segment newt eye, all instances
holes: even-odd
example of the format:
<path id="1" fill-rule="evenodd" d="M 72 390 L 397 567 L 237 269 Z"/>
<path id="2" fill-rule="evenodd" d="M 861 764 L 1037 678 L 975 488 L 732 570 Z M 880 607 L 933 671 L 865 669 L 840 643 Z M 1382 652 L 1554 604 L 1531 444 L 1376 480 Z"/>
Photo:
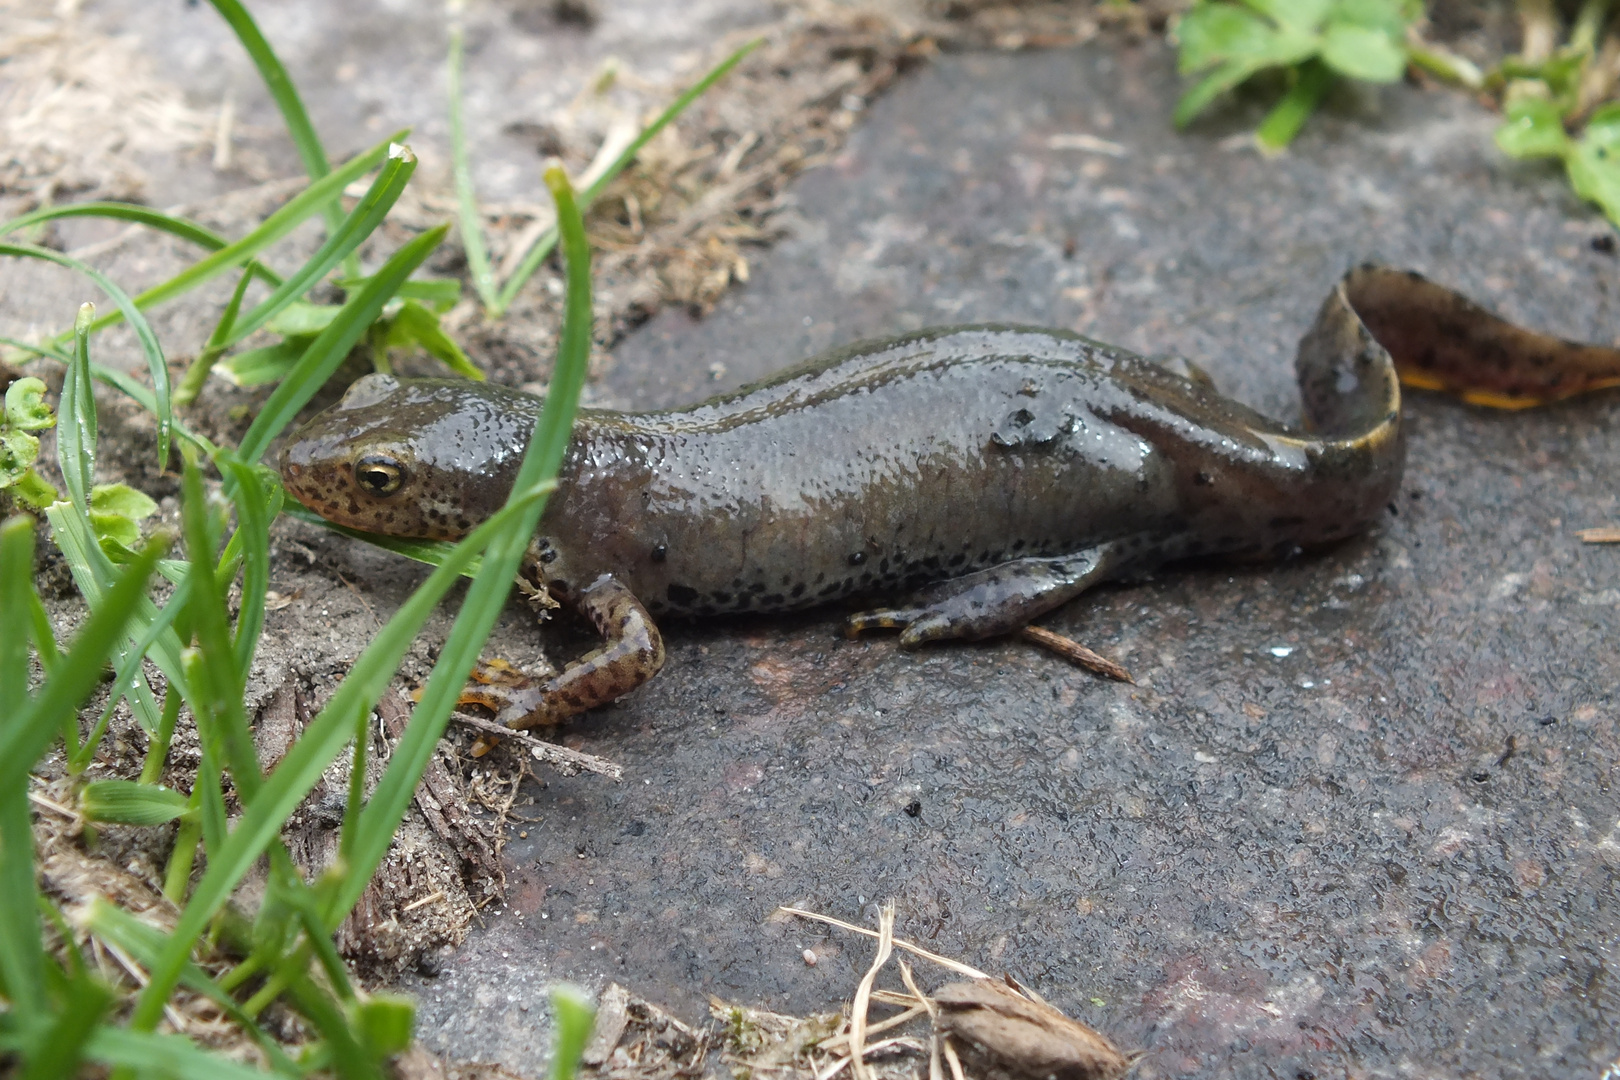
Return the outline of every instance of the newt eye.
<path id="1" fill-rule="evenodd" d="M 359 458 L 354 467 L 355 481 L 363 491 L 374 496 L 388 496 L 399 490 L 403 482 L 404 472 L 402 465 L 396 460 L 385 455 L 369 454 Z"/>

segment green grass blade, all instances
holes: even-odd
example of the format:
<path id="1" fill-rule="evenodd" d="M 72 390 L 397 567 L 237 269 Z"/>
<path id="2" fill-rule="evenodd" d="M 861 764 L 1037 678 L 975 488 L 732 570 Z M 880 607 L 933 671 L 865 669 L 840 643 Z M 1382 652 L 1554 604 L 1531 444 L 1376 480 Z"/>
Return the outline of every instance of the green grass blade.
<path id="1" fill-rule="evenodd" d="M 201 683 L 192 682 L 192 705 L 200 724 L 205 715 L 218 725 L 217 736 L 243 806 L 251 805 L 262 779 L 243 701 L 243 688 L 221 582 L 215 577 L 214 554 L 207 518 L 208 506 L 199 469 L 189 460 L 184 463 L 182 483 L 182 519 L 190 565 L 191 593 L 188 611 L 200 658 Z M 205 704 L 197 699 L 205 695 L 212 699 Z"/>
<path id="2" fill-rule="evenodd" d="M 69 651 L 26 708 L 0 731 L 0 791 L 25 791 L 28 772 L 60 726 L 61 717 L 73 711 L 96 689 L 103 663 L 118 644 L 138 600 L 144 597 L 148 581 L 168 542 L 161 534 L 148 542 L 120 575 L 106 595 L 106 602 L 87 619 Z"/>
<path id="3" fill-rule="evenodd" d="M 87 303 L 81 306 L 75 324 L 75 350 L 65 376 L 59 404 L 58 463 L 64 478 L 64 485 L 73 504 L 87 514 L 95 475 L 95 456 L 98 439 L 98 422 L 89 375 L 88 326 L 94 318 L 94 306 Z"/>
<path id="4" fill-rule="evenodd" d="M 468 677 L 510 591 L 511 584 L 543 511 L 543 502 L 517 517 L 507 529 L 495 534 L 407 728 L 373 794 L 357 820 L 344 822 L 344 840 L 353 854 L 348 874 L 336 884 L 327 912 L 328 925 L 333 928 L 356 903 L 387 849 Z M 555 477 L 572 434 L 573 416 L 587 375 L 593 322 L 589 249 L 580 212 L 563 169 L 552 166 L 544 176 L 557 205 L 568 275 L 564 320 L 554 372 L 540 417 L 514 484 L 514 491 L 526 491 Z"/>
<path id="5" fill-rule="evenodd" d="M 135 204 L 104 201 L 93 201 L 46 207 L 0 223 L 0 237 L 47 221 L 78 217 L 89 217 L 121 220 L 150 227 L 195 244 L 211 252 L 218 251 L 230 245 L 228 239 L 194 221 Z M 261 264 L 253 264 L 251 273 L 273 287 L 280 284 L 281 278 Z"/>
<path id="6" fill-rule="evenodd" d="M 59 502 L 45 510 L 54 540 L 68 562 L 75 583 L 93 611 L 99 611 L 107 602 L 107 590 L 117 571 L 98 545 L 85 515 L 70 504 Z M 136 603 L 128 633 L 163 672 L 170 682 L 185 690 L 187 683 L 181 665 L 181 642 L 172 627 L 153 625 L 175 617 L 160 611 L 150 597 L 142 594 Z M 154 698 L 137 663 L 126 669 L 122 666 L 130 659 L 131 646 L 127 643 L 118 646 L 116 659 L 121 669 L 132 671 L 133 694 L 132 705 L 139 720 L 148 731 L 154 730 L 159 720 Z M 129 688 L 121 685 L 119 692 L 129 697 Z"/>
<path id="7" fill-rule="evenodd" d="M 581 991 L 568 985 L 558 985 L 550 992 L 555 1029 L 549 1080 L 574 1080 L 584 1049 L 593 1029 L 596 1012 L 593 1002 Z"/>
<path id="8" fill-rule="evenodd" d="M 443 239 L 448 226 L 439 226 L 413 239 L 398 250 L 307 349 L 296 366 L 270 396 L 242 440 L 237 456 L 246 464 L 255 464 L 266 448 L 334 372 L 394 294 L 399 284 L 408 278 Z"/>
<path id="9" fill-rule="evenodd" d="M 130 1024 L 146 1031 L 156 1024 L 194 945 L 259 856 L 278 838 L 280 829 L 352 735 L 357 718 L 370 710 L 381 696 L 418 631 L 474 555 L 518 515 L 527 515 L 542 495 L 533 489 L 523 492 L 455 547 L 455 553 L 432 573 L 366 648 L 336 692 L 268 778 L 219 851 L 211 853 L 207 869 L 182 913 L 160 957 L 151 965 L 150 981 L 139 999 Z"/>
<path id="10" fill-rule="evenodd" d="M 386 536 L 353 529 L 333 523 L 295 502 L 286 503 L 282 513 L 311 525 L 325 528 L 336 533 L 374 545 L 419 562 L 437 566 L 454 550 L 454 545 L 443 541 L 430 541 Z M 482 557 L 476 557 L 467 564 L 464 576 L 475 577 L 482 564 Z M 545 486 L 547 494 L 555 489 L 555 481 Z"/>
<path id="11" fill-rule="evenodd" d="M 147 702 L 150 691 L 141 668 L 142 663 L 160 639 L 172 633 L 171 625 L 187 601 L 188 585 L 182 584 L 148 624 L 132 646 L 122 647 L 123 653 L 112 684 L 119 691 L 110 695 L 91 732 L 77 752 L 69 755 L 68 770 L 73 776 L 82 773 L 91 763 L 100 740 L 104 735 L 117 704 L 132 691 L 137 696 L 131 705 L 144 729 L 154 736 L 163 729 L 167 713 L 167 705 L 154 724 L 147 722 L 156 701 Z M 168 726 L 172 735 L 173 720 L 168 720 Z"/>
<path id="12" fill-rule="evenodd" d="M 70 982 L 61 1011 L 37 1041 L 21 1074 L 21 1080 L 54 1080 L 75 1075 L 90 1035 L 97 1027 L 113 1001 L 113 991 L 99 980 L 82 974 Z"/>
<path id="13" fill-rule="evenodd" d="M 162 948 L 166 937 L 161 930 L 142 921 L 98 895 L 88 904 L 82 924 L 86 929 L 123 950 L 144 967 L 150 967 Z M 256 1023 L 242 1011 L 237 1002 L 197 965 L 188 962 L 182 974 L 181 983 L 187 988 L 206 997 L 249 1034 L 265 1053 L 274 1071 L 283 1075 L 300 1076 L 303 1072 Z"/>
<path id="14" fill-rule="evenodd" d="M 453 174 L 458 203 L 458 223 L 463 248 L 474 287 L 487 312 L 494 313 L 499 303 L 498 291 L 483 235 L 466 143 L 463 118 L 462 72 L 463 68 L 463 29 L 458 20 L 451 28 L 448 61 L 449 120 Z"/>
<path id="15" fill-rule="evenodd" d="M 344 1012 L 333 999 L 314 983 L 306 973 L 308 962 L 300 958 L 294 963 L 285 964 L 280 970 L 294 1006 L 323 1037 L 326 1048 L 332 1057 L 333 1072 L 344 1080 L 381 1080 L 381 1071 L 367 1054 L 350 1028 Z"/>
<path id="16" fill-rule="evenodd" d="M 237 529 L 231 540 L 241 542 L 243 579 L 234 645 L 239 680 L 245 685 L 263 626 L 270 572 L 268 531 L 270 523 L 279 515 L 284 497 L 279 484 L 271 484 L 268 491 L 258 471 L 241 463 L 233 454 L 222 452 L 215 464 L 235 478 L 236 484 L 232 497 L 237 513 Z"/>
<path id="17" fill-rule="evenodd" d="M 164 1080 L 264 1080 L 264 1073 L 198 1048 L 186 1036 L 162 1035 L 108 1026 L 96 1028 L 87 1041 L 83 1056 L 107 1065 L 132 1069 L 142 1076 L 160 1077 Z"/>
<path id="18" fill-rule="evenodd" d="M 222 315 L 204 348 L 188 368 L 174 394 L 175 406 L 184 407 L 193 403 L 200 392 L 214 364 L 228 345 L 228 337 L 238 318 L 247 287 L 253 276 L 253 269 L 259 264 L 255 261 L 250 261 L 242 274 Z"/>
<path id="19" fill-rule="evenodd" d="M 617 156 L 607 170 L 581 193 L 578 202 L 587 210 L 606 187 L 662 129 L 675 119 L 698 98 L 739 64 L 745 57 L 763 42 L 761 37 L 745 44 L 729 56 L 673 102 Z M 541 235 L 526 254 L 512 276 L 501 288 L 492 314 L 497 318 L 508 309 L 518 293 L 557 244 L 559 233 L 555 226 Z"/>
<path id="20" fill-rule="evenodd" d="M 289 134 L 312 181 L 320 180 L 330 173 L 327 155 L 290 77 L 251 16 L 237 0 L 210 0 L 229 25 L 261 74 L 268 90 L 281 112 Z M 323 209 L 329 233 L 336 230 L 342 218 L 341 206 L 334 197 Z"/>
<path id="21" fill-rule="evenodd" d="M 91 361 L 90 368 L 92 378 L 118 390 L 151 412 L 156 412 L 155 396 L 149 390 L 123 373 L 103 367 Z M 0 344 L 42 357 L 56 360 L 65 364 L 72 361 L 71 355 L 49 344 L 31 344 L 17 339 L 0 336 Z M 213 444 L 205 438 L 192 432 L 177 419 L 174 423 L 174 433 L 208 455 L 216 452 Z"/>
<path id="22" fill-rule="evenodd" d="M 159 469 L 166 466 L 172 423 L 172 412 L 168 371 L 161 347 L 148 322 L 128 295 L 101 272 L 72 257 L 40 247 L 0 242 L 0 255 L 34 258 L 52 262 L 87 276 L 111 299 L 135 331 L 146 358 L 154 389 L 154 414 L 158 422 Z M 80 332 L 76 322 L 75 333 Z"/>
<path id="23" fill-rule="evenodd" d="M 373 169 L 385 159 L 391 145 L 407 137 L 409 129 L 403 129 L 314 182 L 265 219 L 260 226 L 241 239 L 197 262 L 168 280 L 135 296 L 135 305 L 143 309 L 165 302 L 194 288 L 220 274 L 243 264 L 286 235 L 310 217 L 337 202 L 346 186 Z M 110 313 L 99 320 L 91 329 L 99 329 L 120 320 L 120 313 Z"/>
<path id="24" fill-rule="evenodd" d="M 161 775 L 166 762 L 182 699 L 176 688 L 171 684 L 166 690 L 158 729 L 149 742 L 140 777 L 141 783 L 155 783 Z"/>
<path id="25" fill-rule="evenodd" d="M 0 790 L 0 857 L 0 975 L 13 1008 L 23 1020 L 32 1020 L 42 1002 L 44 959 L 36 907 L 38 898 L 34 875 L 33 844 L 25 775 L 19 785 Z M 32 581 L 35 525 L 31 517 L 17 514 L 0 523 L 0 611 L 19 612 L 33 591 Z M 27 659 L 28 629 L 21 619 L 8 617 L 0 627 L 0 732 L 11 735 L 27 704 Z"/>
<path id="26" fill-rule="evenodd" d="M 35 521 L 27 515 L 17 514 L 0 521 L 0 612 L 17 613 L 28 607 L 33 588 L 31 580 L 33 562 Z M 7 718 L 19 715 L 27 700 L 29 626 L 20 618 L 10 617 L 0 621 L 0 725 L 4 725 Z"/>
<path id="27" fill-rule="evenodd" d="M 405 300 L 393 318 L 391 338 L 395 334 L 421 347 L 460 376 L 482 382 L 486 378 L 455 341 L 441 327 L 438 315 L 422 304 L 413 300 Z"/>
<path id="28" fill-rule="evenodd" d="M 320 249 L 296 272 L 231 328 L 223 343 L 227 346 L 241 340 L 306 292 L 372 234 L 402 193 L 415 169 L 416 159 L 407 146 L 397 145 L 390 148 L 387 162 L 370 188 L 351 213 L 340 220 Z"/>

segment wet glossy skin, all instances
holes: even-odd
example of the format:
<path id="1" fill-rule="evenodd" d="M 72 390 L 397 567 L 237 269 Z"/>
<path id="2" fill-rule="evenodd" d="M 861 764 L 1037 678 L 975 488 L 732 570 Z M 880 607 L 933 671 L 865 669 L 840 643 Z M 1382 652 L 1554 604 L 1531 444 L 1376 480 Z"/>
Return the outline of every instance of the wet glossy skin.
<path id="1" fill-rule="evenodd" d="M 1568 345 L 1529 351 L 1554 362 L 1468 372 L 1435 336 L 1445 311 L 1482 341 L 1525 331 L 1480 329 L 1483 312 L 1415 276 L 1363 268 L 1331 294 L 1301 345 L 1297 364 L 1309 435 L 1222 397 L 1186 362 L 1158 363 L 1065 332 L 1001 326 L 949 327 L 841 350 L 752 387 L 681 410 L 646 414 L 583 410 L 535 545 L 533 569 L 554 595 L 590 616 L 610 644 L 501 713 L 513 725 L 550 722 L 619 695 L 658 670 L 663 650 L 649 615 L 793 610 L 852 596 L 892 596 L 928 587 L 911 603 L 854 617 L 852 628 L 899 627 L 903 644 L 1010 633 L 1096 583 L 1190 556 L 1264 557 L 1337 540 L 1369 528 L 1398 487 L 1404 457 L 1397 377 L 1389 354 L 1368 331 L 1363 315 L 1430 384 L 1486 385 L 1496 397 L 1559 396 L 1570 383 Z M 505 500 L 539 410 L 539 400 L 504 388 L 452 380 L 403 381 L 375 374 L 358 381 L 341 403 L 302 428 L 282 454 L 286 489 L 319 514 L 356 529 L 406 536 L 458 539 Z M 1620 370 L 1612 355 L 1582 358 L 1585 386 Z"/>

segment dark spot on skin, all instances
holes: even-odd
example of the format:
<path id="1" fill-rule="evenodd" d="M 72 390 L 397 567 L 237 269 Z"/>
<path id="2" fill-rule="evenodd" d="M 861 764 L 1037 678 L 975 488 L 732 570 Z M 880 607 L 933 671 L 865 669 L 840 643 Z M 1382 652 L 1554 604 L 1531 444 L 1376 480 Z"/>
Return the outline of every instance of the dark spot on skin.
<path id="1" fill-rule="evenodd" d="M 951 559 L 949 565 L 952 567 L 957 567 L 963 564 L 966 560 L 965 554 L 958 553 Z M 938 562 L 932 556 L 928 562 Z"/>
<path id="2" fill-rule="evenodd" d="M 841 585 L 835 582 L 822 588 L 818 595 L 823 598 L 835 595 L 840 591 Z"/>
<path id="3" fill-rule="evenodd" d="M 817 573 L 814 583 L 818 585 L 823 583 L 826 577 L 825 572 Z"/>
<path id="4" fill-rule="evenodd" d="M 1399 509 L 1395 502 L 1390 502 L 1387 507 L 1390 513 L 1394 516 L 1399 516 Z"/>
<path id="5" fill-rule="evenodd" d="M 1612 234 L 1600 234 L 1592 238 L 1590 245 L 1593 251 L 1612 256 L 1616 251 L 1616 240 Z"/>
<path id="6" fill-rule="evenodd" d="M 766 587 L 765 583 L 761 582 L 756 582 L 748 587 L 748 592 L 755 594 L 763 593 Z"/>
<path id="7" fill-rule="evenodd" d="M 852 566 L 858 566 L 864 563 L 866 559 L 865 553 L 861 551 L 852 552 L 848 557 L 848 563 Z"/>
<path id="8" fill-rule="evenodd" d="M 805 583 L 801 582 L 794 585 L 791 591 L 792 598 L 796 599 L 803 595 L 807 587 Z"/>
<path id="9" fill-rule="evenodd" d="M 565 595 L 568 593 L 570 588 L 568 582 L 559 579 L 548 582 L 551 589 L 558 594 Z"/>
<path id="10" fill-rule="evenodd" d="M 559 554 L 555 551 L 548 548 L 540 553 L 539 558 L 542 563 L 548 564 L 554 562 Z"/>
<path id="11" fill-rule="evenodd" d="M 654 563 L 662 563 L 666 561 L 668 553 L 667 545 L 659 544 L 652 549 L 650 557 Z"/>
<path id="12" fill-rule="evenodd" d="M 670 584 L 667 589 L 667 596 L 671 603 L 681 607 L 689 607 L 699 599 L 699 594 L 696 590 L 682 584 Z"/>
<path id="13" fill-rule="evenodd" d="M 717 604 L 724 605 L 730 605 L 733 601 L 733 594 L 725 591 L 717 591 L 712 594 L 712 598 Z"/>
<path id="14" fill-rule="evenodd" d="M 764 606 L 771 608 L 779 607 L 785 603 L 786 598 L 784 594 L 780 593 L 774 593 L 762 597 L 760 602 Z"/>

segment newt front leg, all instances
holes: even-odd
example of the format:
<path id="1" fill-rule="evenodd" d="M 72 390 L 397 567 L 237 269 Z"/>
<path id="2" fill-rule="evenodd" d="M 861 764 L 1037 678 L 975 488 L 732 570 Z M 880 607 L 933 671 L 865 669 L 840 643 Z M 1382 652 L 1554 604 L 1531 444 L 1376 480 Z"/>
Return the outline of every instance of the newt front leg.
<path id="1" fill-rule="evenodd" d="M 591 621 L 606 644 L 565 667 L 558 675 L 543 681 L 514 681 L 471 689 L 462 699 L 496 709 L 496 722 L 513 729 L 554 725 L 572 716 L 619 699 L 658 673 L 664 663 L 665 651 L 660 633 L 637 597 L 613 575 L 604 574 L 591 584 L 562 598 L 567 604 Z"/>

